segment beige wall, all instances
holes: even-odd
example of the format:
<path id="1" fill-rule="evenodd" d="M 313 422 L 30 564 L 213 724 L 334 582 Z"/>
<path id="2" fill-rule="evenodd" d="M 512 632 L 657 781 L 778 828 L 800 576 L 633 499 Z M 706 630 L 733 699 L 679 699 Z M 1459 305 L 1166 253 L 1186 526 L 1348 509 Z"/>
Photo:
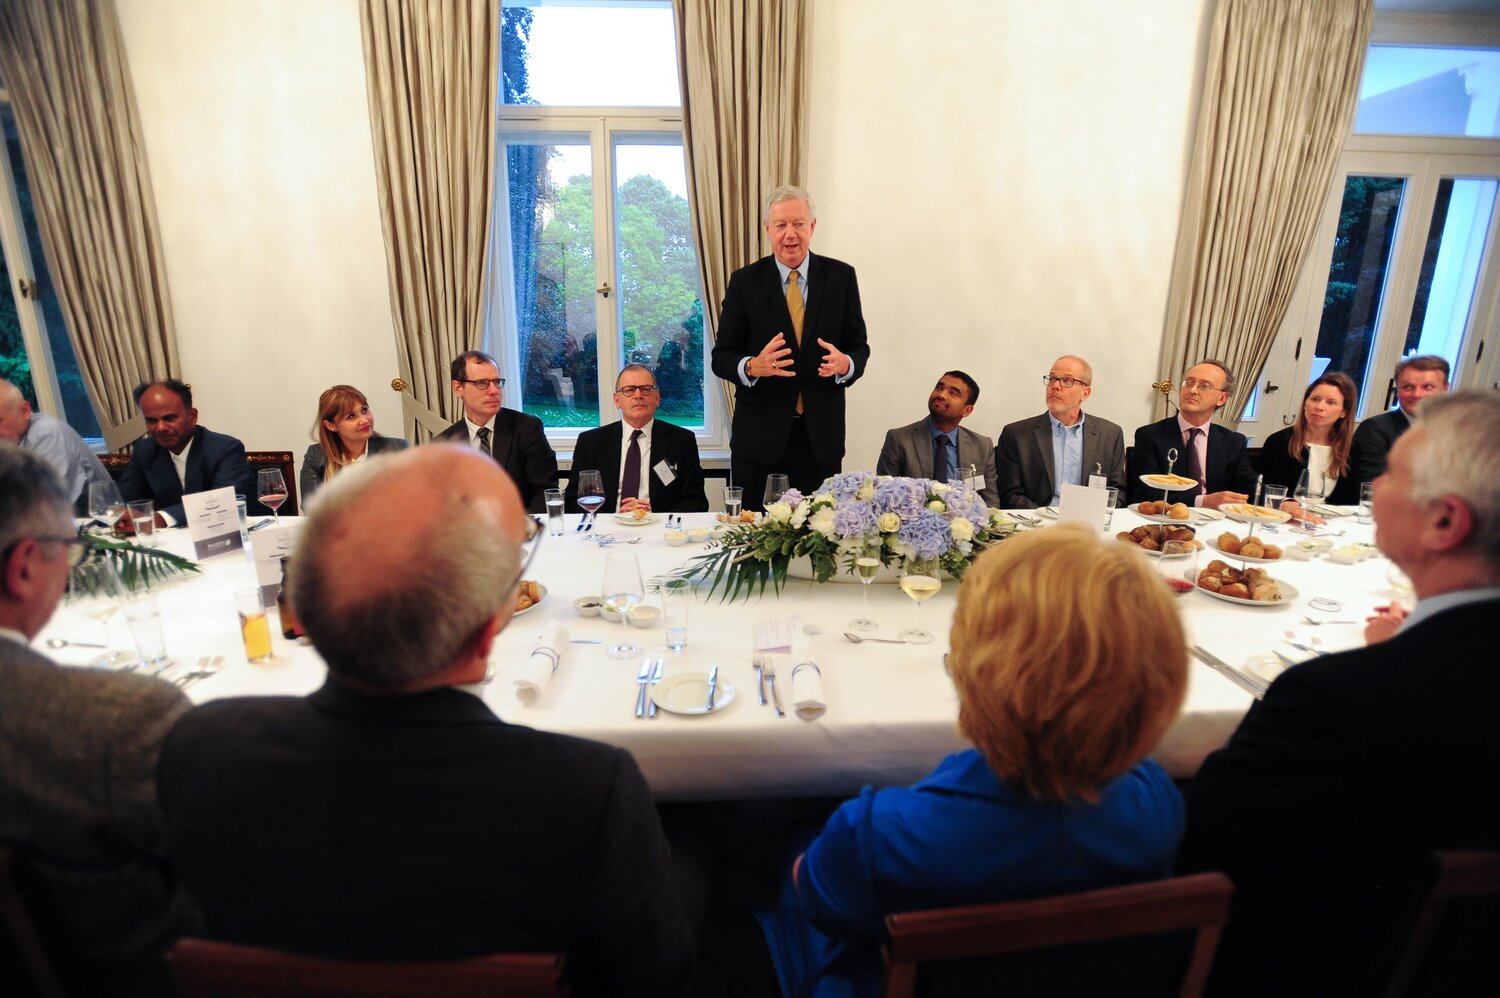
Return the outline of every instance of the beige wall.
<path id="1" fill-rule="evenodd" d="M 1057 353 L 1080 352 L 1097 368 L 1093 410 L 1130 428 L 1148 417 L 1197 87 L 1209 0 L 1121 4 L 1112 0 L 948 0 L 919 5 L 891 0 L 819 0 L 813 23 L 810 185 L 821 217 L 815 248 L 857 266 L 874 352 L 868 376 L 851 391 L 848 468 L 872 466 L 885 428 L 921 417 L 927 391 L 941 369 L 963 367 L 986 388 L 971 426 L 996 436 L 1002 423 L 1042 411 L 1040 376 Z M 169 278 L 187 377 L 199 391 L 204 424 L 238 434 L 253 448 L 305 446 L 318 391 L 345 380 L 369 392 L 382 429 L 399 432 L 399 404 L 386 386 L 396 372 L 371 155 L 360 38 L 353 0 L 118 0 L 164 236 Z"/>

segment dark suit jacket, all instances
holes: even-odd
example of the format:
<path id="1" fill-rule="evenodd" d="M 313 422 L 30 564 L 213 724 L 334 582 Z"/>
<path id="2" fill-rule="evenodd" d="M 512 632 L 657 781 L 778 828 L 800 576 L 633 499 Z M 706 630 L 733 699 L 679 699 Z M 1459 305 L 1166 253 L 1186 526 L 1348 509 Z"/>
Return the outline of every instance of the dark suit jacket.
<path id="1" fill-rule="evenodd" d="M 1356 484 L 1371 482 L 1385 471 L 1388 455 L 1395 442 L 1410 428 L 1411 422 L 1400 408 L 1372 416 L 1359 424 L 1356 428 L 1353 447 L 1358 451 L 1358 463 L 1354 463 L 1351 478 Z"/>
<path id="2" fill-rule="evenodd" d="M 1290 497 L 1295 489 L 1301 474 L 1307 467 L 1307 447 L 1303 448 L 1300 461 L 1292 457 L 1288 449 L 1292 428 L 1288 427 L 1269 436 L 1262 446 L 1255 468 L 1264 478 L 1265 484 L 1286 485 Z M 1327 502 L 1340 505 L 1356 505 L 1359 501 L 1359 484 L 1354 475 L 1354 470 L 1359 464 L 1360 446 L 1356 443 L 1351 447 L 1349 471 L 1343 478 L 1337 480 L 1335 486 L 1326 498 Z"/>
<path id="3" fill-rule="evenodd" d="M 695 436 L 691 431 L 657 419 L 653 421 L 650 440 L 649 500 L 654 511 L 669 512 L 701 512 L 709 510 Z M 621 471 L 621 446 L 623 438 L 623 421 L 617 422 L 581 433 L 576 443 L 572 465 L 573 469 L 565 495 L 565 509 L 573 509 L 577 495 L 577 471 L 583 469 L 598 470 L 603 480 L 606 501 L 601 510 L 612 511 L 618 508 L 618 488 Z M 664 459 L 673 472 L 675 477 L 671 484 L 663 483 L 654 467 Z"/>
<path id="4" fill-rule="evenodd" d="M 1168 467 L 1167 452 L 1174 447 L 1179 453 L 1172 472 L 1186 476 L 1188 467 L 1183 435 L 1174 416 L 1136 429 L 1128 471 L 1129 498 L 1131 503 L 1161 497 L 1161 490 L 1147 487 L 1138 476 L 1149 474 L 1166 474 Z M 1256 474 L 1249 461 L 1246 436 L 1210 422 L 1205 473 L 1205 493 L 1233 491 L 1251 495 L 1255 490 Z"/>
<path id="5" fill-rule="evenodd" d="M 932 425 L 927 417 L 915 423 L 888 430 L 876 466 L 877 474 L 931 479 L 933 474 Z M 984 488 L 978 493 L 988 506 L 997 506 L 996 471 L 994 464 L 994 449 L 990 438 L 961 426 L 957 430 L 957 469 L 951 473 L 956 477 L 964 466 L 973 464 L 984 480 Z"/>
<path id="6" fill-rule="evenodd" d="M 542 492 L 556 487 L 559 475 L 555 453 L 546 439 L 543 423 L 536 417 L 503 407 L 496 415 L 491 446 L 493 456 L 515 483 L 528 510 L 539 513 L 543 507 Z M 435 442 L 453 442 L 470 445 L 468 426 L 462 418 L 434 438 Z"/>
<path id="7" fill-rule="evenodd" d="M 0 840 L 16 850 L 20 872 L 40 885 L 48 909 L 60 920 L 71 955 L 81 961 L 111 964 L 154 956 L 187 926 L 188 908 L 166 865 L 166 826 L 157 799 L 156 769 L 161 742 L 170 726 L 190 706 L 182 693 L 161 680 L 126 673 L 61 667 L 12 640 L 0 638 Z"/>
<path id="8" fill-rule="evenodd" d="M 248 514 L 255 515 L 269 513 L 258 501 L 255 478 L 247 462 L 243 443 L 236 438 L 208 430 L 200 425 L 195 431 L 188 458 L 185 480 L 179 480 L 170 452 L 160 446 L 149 436 L 142 437 L 134 444 L 130 461 L 118 482 L 120 491 L 126 502 L 153 499 L 158 510 L 173 517 L 179 526 L 186 520 L 181 496 L 229 486 L 246 498 Z"/>
<path id="9" fill-rule="evenodd" d="M 731 431 L 731 448 L 735 455 L 756 463 L 769 463 L 781 457 L 791 430 L 798 392 L 803 398 L 805 422 L 814 458 L 822 465 L 838 464 L 843 458 L 845 435 L 845 390 L 865 373 L 870 354 L 854 268 L 836 259 L 811 254 L 801 350 L 797 350 L 790 317 L 775 260 L 769 256 L 732 273 L 724 299 L 711 362 L 715 375 L 735 385 L 735 407 Z M 741 360 L 758 354 L 779 331 L 793 350 L 795 377 L 763 377 L 750 387 L 742 385 L 736 368 Z M 855 377 L 841 385 L 816 373 L 825 353 L 817 342 L 820 337 L 853 358 Z"/>
<path id="10" fill-rule="evenodd" d="M 300 475 L 301 500 L 304 506 L 324 482 L 328 459 L 327 454 L 321 443 L 315 443 L 306 450 Z M 392 438 L 373 433 L 367 444 L 367 452 L 371 456 L 387 452 L 393 453 L 408 447 L 408 442 L 402 438 Z"/>
<path id="11" fill-rule="evenodd" d="M 211 938 L 313 954 L 368 960 L 448 959 L 508 950 L 565 950 L 579 977 L 574 993 L 661 995 L 676 993 L 692 961 L 687 927 L 669 872 L 669 850 L 643 777 L 625 750 L 503 722 L 476 696 L 450 687 L 411 695 L 366 696 L 331 681 L 306 698 L 250 697 L 215 701 L 189 711 L 169 733 L 159 774 L 177 870 L 203 911 L 206 932 Z"/>
<path id="12" fill-rule="evenodd" d="M 1035 508 L 1050 504 L 1056 479 L 1050 414 L 1044 413 L 1038 416 L 1008 424 L 1002 430 L 995 458 L 1001 508 Z M 1098 465 L 1106 477 L 1108 485 L 1125 491 L 1125 458 L 1122 429 L 1117 425 L 1093 414 L 1085 414 L 1080 480 L 1074 484 L 1086 484 Z"/>
<path id="13" fill-rule="evenodd" d="M 1223 870 L 1236 884 L 1230 919 L 1216 962 L 1213 991 L 1261 995 L 1334 995 L 1349 992 L 1382 939 L 1385 922 L 1402 899 L 1408 877 L 1424 850 L 1453 848 L 1500 849 L 1500 822 L 1495 821 L 1494 775 L 1500 768 L 1500 729 L 1494 722 L 1494 706 L 1500 696 L 1500 670 L 1494 669 L 1494 625 L 1500 600 L 1490 600 L 1444 611 L 1381 644 L 1318 658 L 1288 669 L 1249 711 L 1226 747 L 1209 756 L 1187 790 L 1187 828 L 1178 859 L 1182 871 Z"/>

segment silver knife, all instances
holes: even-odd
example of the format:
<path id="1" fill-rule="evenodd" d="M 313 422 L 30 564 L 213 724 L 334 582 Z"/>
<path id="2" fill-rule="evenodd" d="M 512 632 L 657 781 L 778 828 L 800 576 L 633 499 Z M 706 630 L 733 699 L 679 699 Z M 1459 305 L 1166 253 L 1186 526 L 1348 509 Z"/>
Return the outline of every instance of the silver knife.
<path id="1" fill-rule="evenodd" d="M 779 718 L 785 716 L 780 695 L 779 690 L 775 683 L 775 673 L 773 670 L 768 676 L 768 681 L 776 714 Z"/>
<path id="2" fill-rule="evenodd" d="M 712 668 L 709 679 L 707 703 L 707 710 L 711 712 L 714 708 L 719 667 L 716 665 Z"/>
<path id="3" fill-rule="evenodd" d="M 1193 646 L 1192 651 L 1202 661 L 1251 694 L 1257 699 L 1261 699 L 1265 692 L 1265 686 L 1255 682 L 1243 673 L 1214 656 L 1199 646 Z"/>
<path id="4" fill-rule="evenodd" d="M 664 658 L 658 657 L 655 661 L 654 668 L 650 680 L 650 685 L 655 686 L 659 685 L 663 677 L 664 663 Z M 647 716 L 651 719 L 655 719 L 658 711 L 658 707 L 653 695 L 649 701 L 647 709 Z"/>
<path id="5" fill-rule="evenodd" d="M 767 702 L 765 691 L 765 676 L 759 656 L 755 656 L 753 663 L 758 679 L 758 700 L 760 705 L 765 706 Z"/>
<path id="6" fill-rule="evenodd" d="M 646 706 L 646 698 L 651 666 L 651 658 L 644 659 L 639 671 L 638 678 L 639 687 L 634 716 L 638 719 L 644 717 Z"/>

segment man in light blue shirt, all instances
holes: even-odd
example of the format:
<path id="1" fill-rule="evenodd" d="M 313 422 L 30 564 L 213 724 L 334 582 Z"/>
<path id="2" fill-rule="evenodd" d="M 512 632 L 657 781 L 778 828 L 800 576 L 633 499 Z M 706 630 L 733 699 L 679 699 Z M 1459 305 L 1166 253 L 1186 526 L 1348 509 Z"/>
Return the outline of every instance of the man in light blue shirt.
<path id="1" fill-rule="evenodd" d="M 1108 486 L 1125 490 L 1125 464 L 1123 433 L 1119 426 L 1094 414 L 1085 416 L 1082 406 L 1092 393 L 1093 370 L 1081 357 L 1066 355 L 1057 359 L 1042 380 L 1046 387 L 1047 413 L 1004 426 L 997 449 L 995 462 L 1001 508 L 1026 509 L 1059 504 L 1062 483 L 1087 484 L 1092 476 L 1103 476 Z"/>
<path id="2" fill-rule="evenodd" d="M 16 386 L 8 381 L 0 380 L 0 438 L 31 450 L 43 458 L 54 468 L 74 503 L 75 511 L 86 510 L 88 485 L 95 482 L 110 482 L 110 476 L 96 455 L 70 426 L 50 415 L 35 412 Z"/>

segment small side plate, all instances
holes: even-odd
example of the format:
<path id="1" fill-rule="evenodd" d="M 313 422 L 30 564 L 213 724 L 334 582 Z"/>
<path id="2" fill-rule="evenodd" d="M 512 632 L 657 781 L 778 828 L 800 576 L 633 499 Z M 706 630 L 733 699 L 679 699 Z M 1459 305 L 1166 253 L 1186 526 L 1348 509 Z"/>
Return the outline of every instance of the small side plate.
<path id="1" fill-rule="evenodd" d="M 707 706 L 709 683 L 709 674 L 702 672 L 693 672 L 669 676 L 653 689 L 652 698 L 659 708 L 672 713 L 684 715 L 698 715 L 711 713 Z M 722 674 L 716 690 L 714 712 L 721 711 L 735 700 L 736 691 L 733 685 L 724 681 Z"/>

